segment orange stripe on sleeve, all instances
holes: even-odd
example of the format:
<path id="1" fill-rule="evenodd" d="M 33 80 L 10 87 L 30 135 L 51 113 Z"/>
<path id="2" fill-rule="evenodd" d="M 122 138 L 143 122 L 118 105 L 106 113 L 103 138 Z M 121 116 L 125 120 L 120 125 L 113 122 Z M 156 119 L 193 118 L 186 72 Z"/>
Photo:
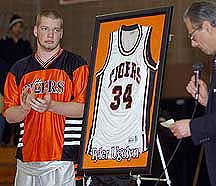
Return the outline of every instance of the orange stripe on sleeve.
<path id="1" fill-rule="evenodd" d="M 86 94 L 88 81 L 89 69 L 87 65 L 83 65 L 85 66 L 82 66 L 77 69 L 73 72 L 73 85 L 74 93 L 73 91 L 74 98 L 73 100 L 74 102 L 85 103 Z"/>
<path id="2" fill-rule="evenodd" d="M 4 88 L 4 108 L 3 115 L 5 118 L 5 112 L 9 107 L 19 105 L 20 103 L 20 97 L 17 85 L 16 84 L 16 80 L 14 75 L 10 72 L 9 72 L 7 76 Z"/>

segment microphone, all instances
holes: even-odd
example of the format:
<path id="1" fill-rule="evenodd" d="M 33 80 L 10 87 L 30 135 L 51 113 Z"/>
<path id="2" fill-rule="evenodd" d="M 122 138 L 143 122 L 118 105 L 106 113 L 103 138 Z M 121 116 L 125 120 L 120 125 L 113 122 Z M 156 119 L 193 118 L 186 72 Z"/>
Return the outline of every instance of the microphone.
<path id="1" fill-rule="evenodd" d="M 195 89 L 196 87 L 195 94 L 195 100 L 197 101 L 198 100 L 199 92 L 199 80 L 201 76 L 201 72 L 203 67 L 203 64 L 193 64 L 192 66 L 195 77 Z"/>

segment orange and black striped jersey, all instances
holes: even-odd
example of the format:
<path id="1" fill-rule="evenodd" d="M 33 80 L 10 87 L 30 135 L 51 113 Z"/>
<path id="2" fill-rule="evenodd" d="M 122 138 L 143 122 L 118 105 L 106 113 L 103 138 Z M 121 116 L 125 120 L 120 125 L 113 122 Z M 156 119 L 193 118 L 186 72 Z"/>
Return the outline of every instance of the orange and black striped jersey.
<path id="1" fill-rule="evenodd" d="M 4 112 L 10 107 L 20 105 L 20 94 L 25 87 L 30 87 L 34 86 L 36 97 L 42 98 L 49 91 L 52 100 L 60 102 L 68 102 L 72 101 L 82 103 L 84 103 L 86 94 L 89 70 L 86 62 L 79 56 L 67 51 L 60 49 L 47 63 L 42 65 L 38 56 L 29 56 L 17 62 L 11 69 L 7 76 L 5 85 Z M 77 160 L 77 151 L 79 147 L 80 139 L 80 135 L 75 133 L 81 133 L 82 120 L 73 120 L 61 115 L 47 111 L 42 113 L 37 112 L 32 109 L 24 121 L 20 123 L 20 137 L 17 152 L 17 158 L 25 162 L 29 162 L 63 160 Z M 80 131 L 72 128 L 80 128 Z"/>

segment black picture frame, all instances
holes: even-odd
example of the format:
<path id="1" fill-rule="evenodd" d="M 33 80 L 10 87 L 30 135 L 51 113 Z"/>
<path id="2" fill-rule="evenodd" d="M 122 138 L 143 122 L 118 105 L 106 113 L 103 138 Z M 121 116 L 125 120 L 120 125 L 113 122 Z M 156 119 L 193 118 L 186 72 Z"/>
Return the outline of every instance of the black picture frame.
<path id="1" fill-rule="evenodd" d="M 79 172 L 87 174 L 119 174 L 123 173 L 140 174 L 150 174 L 151 170 L 155 140 L 156 130 L 158 118 L 159 101 L 160 101 L 163 77 L 163 75 L 166 59 L 169 36 L 173 8 L 173 6 L 143 10 L 137 10 L 110 14 L 108 15 L 100 15 L 96 17 L 94 37 L 92 48 L 90 71 L 86 101 L 84 113 L 83 127 L 82 140 L 79 163 Z M 154 72 L 153 79 L 153 85 L 151 89 L 151 95 L 148 99 L 152 100 L 146 110 L 149 111 L 147 139 L 148 147 L 147 151 L 137 153 L 139 148 L 124 148 L 120 148 L 122 153 L 121 162 L 119 162 L 109 154 L 111 154 L 111 150 L 103 151 L 103 147 L 99 148 L 90 148 L 90 144 L 96 137 L 92 137 L 97 129 L 93 127 L 95 123 L 99 126 L 99 124 L 104 126 L 109 123 L 109 119 L 105 122 L 99 122 L 100 118 L 104 119 L 100 115 L 100 111 L 109 118 L 113 117 L 112 113 L 101 111 L 100 102 L 102 106 L 102 101 L 99 102 L 103 94 L 100 94 L 101 97 L 97 96 L 99 92 L 103 92 L 103 88 L 98 90 L 99 85 L 97 79 L 101 75 L 95 76 L 101 72 L 105 77 L 103 69 L 107 69 L 103 66 L 107 66 L 107 60 L 112 67 L 111 61 L 117 61 L 107 59 L 108 53 L 110 46 L 110 35 L 118 32 L 124 26 L 128 27 L 129 31 L 133 29 L 134 25 L 141 28 L 151 27 L 152 31 L 151 35 L 149 37 L 149 46 L 145 45 L 145 51 L 149 48 L 151 55 L 153 52 L 152 59 L 157 62 L 157 68 Z M 130 156 L 123 156 L 123 152 L 128 150 L 130 155 L 135 154 L 134 157 L 128 158 Z M 114 97 L 113 103 L 115 107 L 117 102 Z M 126 99 L 129 94 L 130 89 L 126 93 Z M 124 122 L 127 124 L 127 120 L 123 117 Z M 106 81 L 107 77 L 106 77 L 100 82 Z M 115 95 L 120 93 L 114 91 Z M 151 61 L 149 57 L 146 61 Z M 123 78 L 118 82 L 122 82 L 124 78 Z M 115 152 L 118 153 L 117 148 Z M 137 112 L 141 112 L 138 109 Z M 103 141 L 102 139 L 97 141 Z M 136 70 L 138 71 L 138 66 Z M 116 109 L 116 107 L 111 109 Z"/>

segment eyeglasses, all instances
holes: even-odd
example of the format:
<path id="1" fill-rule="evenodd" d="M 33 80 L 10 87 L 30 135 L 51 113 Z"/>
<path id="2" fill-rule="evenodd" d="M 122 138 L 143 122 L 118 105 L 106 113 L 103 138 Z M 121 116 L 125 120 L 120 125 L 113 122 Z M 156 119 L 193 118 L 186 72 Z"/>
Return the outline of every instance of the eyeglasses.
<path id="1" fill-rule="evenodd" d="M 202 28 L 202 25 L 200 25 L 196 27 L 192 32 L 188 34 L 188 38 L 191 40 L 194 40 L 194 36 L 196 32 Z"/>

